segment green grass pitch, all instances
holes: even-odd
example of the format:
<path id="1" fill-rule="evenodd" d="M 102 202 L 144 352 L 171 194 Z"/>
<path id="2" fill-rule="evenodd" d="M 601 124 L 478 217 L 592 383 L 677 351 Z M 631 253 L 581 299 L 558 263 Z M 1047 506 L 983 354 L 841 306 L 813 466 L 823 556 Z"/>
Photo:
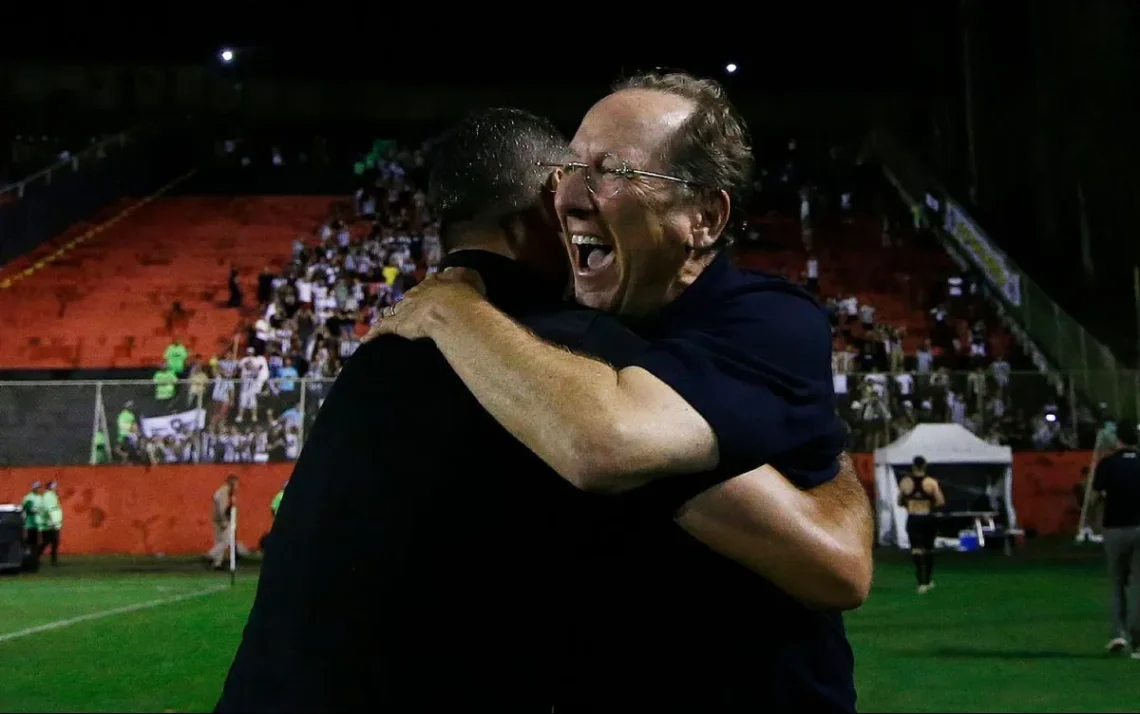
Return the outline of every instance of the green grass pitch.
<path id="1" fill-rule="evenodd" d="M 1097 549 L 1062 547 L 1044 555 L 1024 552 L 1009 558 L 996 554 L 942 556 L 936 570 L 936 590 L 922 597 L 915 593 L 910 563 L 894 553 L 880 555 L 874 592 L 865 607 L 846 618 L 856 656 L 860 711 L 1140 711 L 1140 661 L 1106 655 L 1108 593 L 1104 566 Z M 256 568 L 245 568 L 231 589 L 228 575 L 205 572 L 196 561 L 172 559 L 71 558 L 58 568 L 45 567 L 38 575 L 0 576 L 0 712 L 103 711 L 209 711 L 214 703 L 255 592 Z"/>

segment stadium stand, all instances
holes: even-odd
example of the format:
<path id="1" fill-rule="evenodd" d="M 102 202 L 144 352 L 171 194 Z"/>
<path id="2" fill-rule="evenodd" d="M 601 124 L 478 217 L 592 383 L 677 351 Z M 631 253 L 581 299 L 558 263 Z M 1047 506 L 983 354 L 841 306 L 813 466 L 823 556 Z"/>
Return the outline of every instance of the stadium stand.
<path id="1" fill-rule="evenodd" d="M 0 320 L 0 367 L 134 367 L 158 365 L 172 334 L 177 334 L 190 349 L 214 353 L 228 344 L 239 323 L 236 312 L 224 310 L 228 271 L 235 264 L 244 283 L 263 265 L 281 264 L 295 235 L 323 219 L 334 199 L 319 197 L 260 197 L 256 198 L 165 198 L 124 217 L 122 210 L 94 228 L 100 233 L 52 263 L 50 269 L 35 271 L 5 292 L 5 308 Z M 86 224 L 69 233 L 87 233 Z"/>
<path id="2" fill-rule="evenodd" d="M 58 250 L 105 219 L 111 222 L 47 266 L 24 275 L 22 266 L 37 264 L 37 253 L 0 273 L 21 276 L 3 294 L 6 308 L 0 316 L 0 367 L 130 367 L 153 379 L 70 386 L 38 402 L 28 396 L 32 385 L 3 390 L 8 463 L 252 463 L 294 459 L 325 390 L 376 314 L 433 269 L 440 257 L 434 220 L 424 192 L 423 152 L 379 141 L 355 165 L 357 191 L 353 196 L 163 197 L 124 215 L 117 205 L 40 251 Z M 889 194 L 877 172 L 841 150 L 821 151 L 791 144 L 762 167 L 748 218 L 734 227 L 741 264 L 806 282 L 834 317 L 837 406 L 851 428 L 851 449 L 869 452 L 896 439 L 919 423 L 955 421 L 993 443 L 1043 451 L 1076 447 L 1073 406 L 1025 356 L 976 287 L 976 276 L 962 273 L 914 216 Z M 45 450 L 34 446 L 55 423 L 74 435 Z M 218 152 L 244 171 L 253 162 L 238 147 Z M 260 158 L 268 167 L 282 163 L 276 146 Z M 175 390 L 163 390 L 160 381 L 181 377 Z M 173 348 L 173 369 L 163 363 Z"/>

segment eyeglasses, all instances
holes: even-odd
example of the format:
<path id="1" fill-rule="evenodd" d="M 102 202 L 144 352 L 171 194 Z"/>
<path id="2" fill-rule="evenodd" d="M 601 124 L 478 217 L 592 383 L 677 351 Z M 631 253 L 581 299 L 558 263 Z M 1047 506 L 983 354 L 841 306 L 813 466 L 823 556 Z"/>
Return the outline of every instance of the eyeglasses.
<path id="1" fill-rule="evenodd" d="M 665 174 L 635 169 L 611 155 L 605 155 L 595 167 L 581 162 L 552 163 L 544 162 L 536 162 L 536 166 L 561 170 L 563 174 L 562 179 L 581 171 L 588 190 L 597 197 L 610 198 L 615 197 L 629 181 L 638 178 L 656 179 L 696 187 L 703 187 L 701 184 L 677 177 Z"/>

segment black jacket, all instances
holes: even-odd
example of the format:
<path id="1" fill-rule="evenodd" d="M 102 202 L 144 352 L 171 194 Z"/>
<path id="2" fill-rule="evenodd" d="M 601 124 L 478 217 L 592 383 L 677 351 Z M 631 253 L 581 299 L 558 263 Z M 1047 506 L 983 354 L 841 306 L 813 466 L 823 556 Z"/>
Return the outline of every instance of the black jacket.
<path id="1" fill-rule="evenodd" d="M 560 590 L 556 585 L 567 549 L 608 512 L 610 500 L 579 493 L 501 428 L 477 403 L 431 342 L 384 337 L 362 346 L 346 364 L 322 406 L 297 463 L 272 530 L 254 605 L 216 711 L 441 711 L 550 712 L 552 664 L 570 634 L 557 631 Z M 547 340 L 626 363 L 643 343 L 608 316 L 568 304 L 514 261 L 480 250 L 450 254 L 444 265 L 474 268 L 483 276 L 490 301 Z"/>

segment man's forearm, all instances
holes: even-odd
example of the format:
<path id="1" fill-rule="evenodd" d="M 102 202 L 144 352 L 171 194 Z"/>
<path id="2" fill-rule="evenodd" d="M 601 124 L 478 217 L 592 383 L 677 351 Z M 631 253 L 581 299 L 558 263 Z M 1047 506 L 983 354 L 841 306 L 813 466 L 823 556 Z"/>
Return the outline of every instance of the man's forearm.
<path id="1" fill-rule="evenodd" d="M 767 465 L 708 490 L 686 503 L 677 519 L 682 528 L 717 552 L 758 573 L 789 594 L 814 608 L 847 610 L 860 606 L 866 598 L 871 585 L 873 524 L 869 503 L 849 458 L 843 456 L 841 473 L 830 482 L 809 491 L 800 491 L 777 471 Z"/>
<path id="2" fill-rule="evenodd" d="M 483 407 L 507 430 L 565 478 L 581 486 L 583 454 L 596 454 L 600 450 L 613 448 L 618 439 L 604 441 L 599 435 L 618 421 L 613 413 L 617 400 L 617 372 L 609 364 L 575 354 L 545 342 L 486 302 L 473 302 L 439 319 L 431 337 L 450 365 Z M 632 464 L 637 455 L 627 455 Z"/>

